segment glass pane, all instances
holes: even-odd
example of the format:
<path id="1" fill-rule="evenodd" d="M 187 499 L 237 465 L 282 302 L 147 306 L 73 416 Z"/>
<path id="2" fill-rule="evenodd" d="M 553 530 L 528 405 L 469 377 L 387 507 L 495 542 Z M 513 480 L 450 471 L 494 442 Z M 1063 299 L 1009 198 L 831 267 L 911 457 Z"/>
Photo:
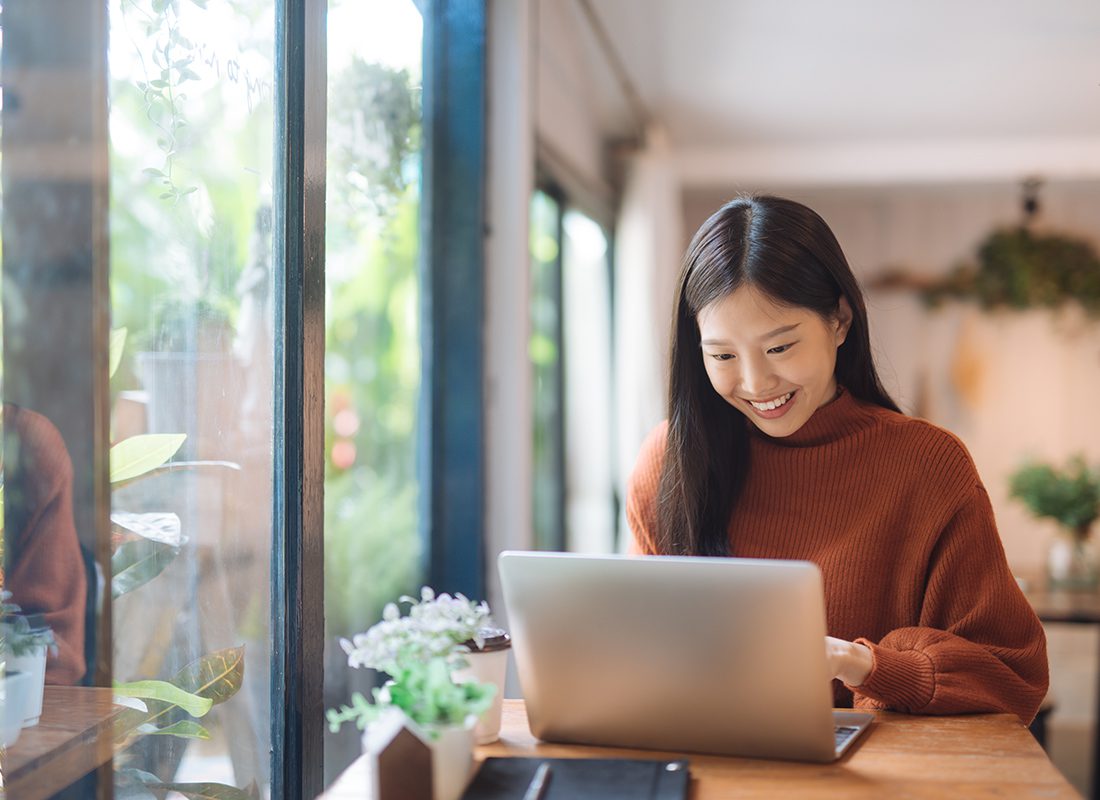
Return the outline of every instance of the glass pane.
<path id="1" fill-rule="evenodd" d="M 160 681 L 214 701 L 208 713 L 182 696 L 141 700 L 147 710 L 130 710 L 126 725 L 152 725 L 164 734 L 121 743 L 114 759 L 118 794 L 148 781 L 217 783 L 266 793 L 269 782 L 271 640 L 269 583 L 272 540 L 273 408 L 273 312 L 271 207 L 273 170 L 275 0 L 112 0 L 110 7 L 110 282 L 117 367 L 112 376 L 113 671 L 116 682 Z"/>
<path id="2" fill-rule="evenodd" d="M 417 502 L 417 413 L 420 376 L 418 256 L 419 184 L 421 157 L 422 18 L 412 0 L 330 0 L 328 15 L 328 143 L 326 263 L 327 304 L 326 361 L 325 604 L 326 622 L 325 706 L 331 708 L 348 703 L 354 690 L 368 694 L 375 675 L 350 668 L 337 639 L 363 631 L 380 619 L 383 605 L 415 590 L 421 581 Z M 338 734 L 326 733 L 325 754 L 326 785 L 360 753 L 359 731 L 347 725 Z"/>
<path id="3" fill-rule="evenodd" d="M 565 370 L 566 529 L 568 533 L 567 548 L 574 551 L 610 552 L 615 549 L 616 511 L 612 454 L 612 301 L 607 237 L 599 225 L 581 212 L 571 209 L 563 217 L 563 283 Z"/>
<path id="4" fill-rule="evenodd" d="M 106 148 L 101 127 L 103 99 L 96 89 L 104 74 L 88 68 L 104 55 L 103 9 L 93 4 L 69 4 L 63 16 L 39 3 L 4 4 L 3 89 L 3 417 L 3 617 L 0 621 L 0 759 L 4 782 L 0 795 L 31 797 L 80 781 L 89 764 L 111 757 L 110 740 L 85 742 L 73 734 L 83 725 L 110 718 L 111 689 L 89 684 L 106 680 L 96 608 L 97 533 L 106 545 L 104 490 L 97 477 L 96 428 L 105 428 L 106 414 L 94 401 L 107 380 L 96 359 L 106 357 L 105 241 L 102 236 L 107 178 L 99 167 Z"/>
<path id="5" fill-rule="evenodd" d="M 538 190 L 532 197 L 530 211 L 531 327 L 529 349 L 533 378 L 533 527 L 537 549 L 560 549 L 562 545 L 564 492 L 563 475 L 562 341 L 561 314 L 562 291 L 560 254 L 561 212 L 557 200 Z"/>

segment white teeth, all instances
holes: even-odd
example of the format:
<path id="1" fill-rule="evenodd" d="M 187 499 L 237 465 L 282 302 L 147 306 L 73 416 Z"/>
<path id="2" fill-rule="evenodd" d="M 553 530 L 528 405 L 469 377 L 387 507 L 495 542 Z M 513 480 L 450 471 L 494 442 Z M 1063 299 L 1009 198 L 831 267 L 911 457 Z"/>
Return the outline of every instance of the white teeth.
<path id="1" fill-rule="evenodd" d="M 762 411 L 770 411 L 782 406 L 791 398 L 792 393 L 788 393 L 767 403 L 759 403 L 750 401 L 751 405 L 755 408 Z"/>

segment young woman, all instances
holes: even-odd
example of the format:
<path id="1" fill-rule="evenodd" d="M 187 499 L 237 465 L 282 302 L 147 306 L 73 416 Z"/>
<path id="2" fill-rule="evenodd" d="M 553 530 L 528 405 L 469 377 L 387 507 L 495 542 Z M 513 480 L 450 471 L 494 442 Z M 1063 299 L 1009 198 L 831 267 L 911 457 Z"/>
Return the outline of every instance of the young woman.
<path id="1" fill-rule="evenodd" d="M 637 553 L 811 560 L 823 573 L 829 637 L 826 642 L 836 705 L 935 714 L 988 711 L 1011 712 L 1029 724 L 1047 691 L 1048 673 L 1044 632 L 1007 566 L 990 502 L 966 448 L 956 437 L 928 422 L 904 416 L 880 384 L 871 356 L 866 312 L 860 289 L 830 228 L 812 209 L 779 197 L 739 197 L 717 211 L 697 232 L 687 252 L 679 284 L 672 335 L 668 417 L 644 442 L 628 490 L 627 511 Z"/>

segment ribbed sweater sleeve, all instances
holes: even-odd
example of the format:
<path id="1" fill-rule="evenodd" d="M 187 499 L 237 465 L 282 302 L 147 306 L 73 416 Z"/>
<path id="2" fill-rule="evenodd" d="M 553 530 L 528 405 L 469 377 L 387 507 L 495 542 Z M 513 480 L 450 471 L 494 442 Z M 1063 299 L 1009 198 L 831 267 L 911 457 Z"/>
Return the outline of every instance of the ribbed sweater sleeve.
<path id="1" fill-rule="evenodd" d="M 1047 690 L 1048 672 L 1043 629 L 1011 575 L 993 521 L 993 512 L 985 488 L 976 484 L 942 533 L 932 555 L 918 625 L 893 629 L 877 642 L 862 638 L 855 640 L 871 648 L 874 659 L 872 670 L 861 686 L 852 688 L 856 707 L 883 708 L 932 714 L 946 714 L 973 711 L 998 711 L 1016 714 L 1026 724 L 1031 722 Z"/>

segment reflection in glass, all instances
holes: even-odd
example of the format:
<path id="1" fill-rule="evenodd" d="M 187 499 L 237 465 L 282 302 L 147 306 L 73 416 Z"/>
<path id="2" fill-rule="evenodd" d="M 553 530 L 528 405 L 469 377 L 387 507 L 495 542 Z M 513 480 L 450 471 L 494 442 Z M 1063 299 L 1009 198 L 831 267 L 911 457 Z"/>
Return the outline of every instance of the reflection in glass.
<path id="1" fill-rule="evenodd" d="M 328 14 L 328 158 L 326 219 L 326 453 L 325 508 L 326 708 L 349 702 L 353 690 L 368 693 L 373 676 L 350 668 L 337 640 L 365 630 L 381 618 L 382 605 L 414 590 L 421 579 L 417 505 L 416 416 L 420 379 L 418 252 L 423 20 L 412 0 L 331 1 Z M 325 754 L 326 783 L 360 753 L 358 732 L 347 725 L 339 734 L 326 733 Z"/>
<path id="2" fill-rule="evenodd" d="M 112 523 L 113 669 L 115 682 L 164 681 L 128 691 L 137 698 L 122 727 L 147 735 L 120 738 L 115 760 L 116 790 L 122 792 L 154 779 L 169 783 L 205 782 L 264 791 L 269 784 L 270 563 L 272 536 L 273 433 L 271 235 L 275 5 L 274 0 L 114 0 L 110 7 L 110 231 L 112 322 Z M 166 694 L 168 684 L 213 703 L 201 703 Z"/>
<path id="3" fill-rule="evenodd" d="M 5 594 L 0 633 L 4 645 L 0 657 L 7 671 L 43 671 L 44 682 L 53 685 L 77 685 L 83 681 L 87 668 L 85 653 L 85 615 L 87 587 L 84 560 L 77 537 L 72 508 L 72 464 L 64 440 L 55 425 L 40 413 L 4 402 L 2 415 L 4 447 L 2 496 L 8 513 L 0 512 L 0 526 L 4 526 L 0 581 Z M 37 630 L 48 630 L 49 634 L 34 636 Z"/>

